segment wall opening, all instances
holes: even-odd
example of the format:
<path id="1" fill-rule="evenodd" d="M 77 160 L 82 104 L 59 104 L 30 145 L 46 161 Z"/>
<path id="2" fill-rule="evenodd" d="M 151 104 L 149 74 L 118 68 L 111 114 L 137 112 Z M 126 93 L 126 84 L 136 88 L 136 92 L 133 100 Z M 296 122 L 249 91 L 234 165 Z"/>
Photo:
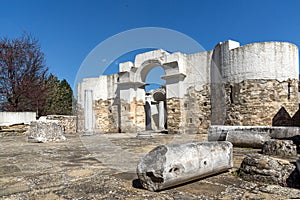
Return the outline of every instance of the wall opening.
<path id="1" fill-rule="evenodd" d="M 288 86 L 288 100 L 290 100 L 291 96 L 291 83 L 289 81 Z"/>
<path id="2" fill-rule="evenodd" d="M 233 91 L 233 87 L 234 86 L 230 85 L 230 103 L 233 104 L 234 102 Z"/>
<path id="3" fill-rule="evenodd" d="M 163 68 L 159 66 L 155 66 L 150 70 L 146 76 L 145 81 L 146 85 L 145 90 L 145 114 L 146 130 L 165 130 L 166 128 L 166 118 L 167 120 L 166 111 L 166 101 L 165 84 L 165 80 L 161 79 L 160 77 L 165 75 L 165 72 Z"/>

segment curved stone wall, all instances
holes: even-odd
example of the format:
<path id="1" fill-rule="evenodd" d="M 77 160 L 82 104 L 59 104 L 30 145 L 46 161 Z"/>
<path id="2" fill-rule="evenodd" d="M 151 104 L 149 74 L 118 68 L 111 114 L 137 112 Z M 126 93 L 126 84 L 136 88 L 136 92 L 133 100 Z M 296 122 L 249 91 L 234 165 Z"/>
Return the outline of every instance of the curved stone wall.
<path id="1" fill-rule="evenodd" d="M 299 69 L 298 49 L 296 45 L 290 43 L 284 42 L 263 42 L 261 43 L 255 43 L 236 48 L 229 50 L 229 54 L 223 53 L 222 66 L 222 75 L 225 82 L 231 82 L 236 83 L 240 82 L 244 80 L 255 79 L 272 79 L 282 81 L 289 79 L 298 79 Z"/>

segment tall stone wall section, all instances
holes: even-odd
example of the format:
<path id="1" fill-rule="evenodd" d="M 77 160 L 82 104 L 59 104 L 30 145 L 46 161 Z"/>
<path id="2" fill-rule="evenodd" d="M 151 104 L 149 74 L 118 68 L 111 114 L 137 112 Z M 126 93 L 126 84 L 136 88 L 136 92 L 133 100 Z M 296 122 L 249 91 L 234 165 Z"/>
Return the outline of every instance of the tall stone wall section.
<path id="1" fill-rule="evenodd" d="M 78 133 L 82 133 L 84 130 L 84 114 L 83 105 L 82 107 L 79 103 L 77 106 L 76 116 L 77 114 L 77 131 Z"/>
<path id="2" fill-rule="evenodd" d="M 185 133 L 192 134 L 206 134 L 208 128 L 210 124 L 211 110 L 210 94 L 209 90 L 210 84 L 206 84 L 202 86 L 202 90 L 198 91 L 193 87 L 188 88 L 188 91 L 184 98 L 184 110 L 186 121 L 185 129 Z"/>
<path id="3" fill-rule="evenodd" d="M 275 115 L 279 112 L 282 107 L 292 116 L 297 112 L 299 108 L 298 103 L 298 80 L 281 81 L 273 80 L 245 80 L 240 83 L 229 83 L 225 84 L 226 94 L 226 105 L 227 109 L 226 118 L 226 125 L 247 126 L 272 126 L 272 122 Z"/>
<path id="4" fill-rule="evenodd" d="M 114 133 L 118 132 L 119 127 L 118 126 L 119 122 L 118 121 L 118 105 L 114 105 L 114 101 L 113 99 L 105 100 L 99 99 L 101 100 L 96 100 L 94 103 L 95 123 L 95 130 L 96 132 L 105 133 Z"/>
<path id="5" fill-rule="evenodd" d="M 123 133 L 132 133 L 141 131 L 145 131 L 146 128 L 145 123 L 146 125 L 144 102 L 141 100 L 136 100 L 136 98 L 132 98 L 134 99 L 129 103 L 123 100 L 121 100 L 121 112 L 119 113 L 121 120 L 120 127 L 120 131 Z"/>
<path id="6" fill-rule="evenodd" d="M 184 123 L 185 119 L 183 118 L 184 106 L 184 101 L 182 98 L 178 98 L 172 97 L 174 98 L 168 98 L 166 99 L 167 111 L 167 125 L 168 133 L 171 134 L 180 134 L 184 133 L 185 128 Z"/>

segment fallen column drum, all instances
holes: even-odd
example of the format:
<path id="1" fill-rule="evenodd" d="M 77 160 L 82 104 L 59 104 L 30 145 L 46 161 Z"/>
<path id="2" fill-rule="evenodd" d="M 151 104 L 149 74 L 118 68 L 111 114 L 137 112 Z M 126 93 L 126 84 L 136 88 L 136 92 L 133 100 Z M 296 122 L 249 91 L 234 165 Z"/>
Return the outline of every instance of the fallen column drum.
<path id="1" fill-rule="evenodd" d="M 181 144 L 160 145 L 152 150 L 139 161 L 137 168 L 137 175 L 143 187 L 151 191 L 157 191 L 207 176 L 228 170 L 233 167 L 232 148 L 232 144 L 226 140 L 221 142 L 201 142 Z"/>

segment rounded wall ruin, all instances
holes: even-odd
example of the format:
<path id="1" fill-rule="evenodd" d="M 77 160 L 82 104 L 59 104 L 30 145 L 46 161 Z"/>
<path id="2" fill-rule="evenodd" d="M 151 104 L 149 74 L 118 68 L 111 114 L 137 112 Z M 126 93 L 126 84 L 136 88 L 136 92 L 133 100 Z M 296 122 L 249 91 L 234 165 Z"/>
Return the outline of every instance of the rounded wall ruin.
<path id="1" fill-rule="evenodd" d="M 266 42 L 251 44 L 229 50 L 228 59 L 231 62 L 222 65 L 222 75 L 225 82 L 226 102 L 226 112 L 225 125 L 235 125 L 252 126 L 265 125 L 270 126 L 274 125 L 274 120 L 280 121 L 280 118 L 288 119 L 292 120 L 299 108 L 298 99 L 298 76 L 299 72 L 298 49 L 295 45 L 284 42 Z M 292 121 L 284 124 L 277 123 L 276 125 L 296 125 Z"/>

